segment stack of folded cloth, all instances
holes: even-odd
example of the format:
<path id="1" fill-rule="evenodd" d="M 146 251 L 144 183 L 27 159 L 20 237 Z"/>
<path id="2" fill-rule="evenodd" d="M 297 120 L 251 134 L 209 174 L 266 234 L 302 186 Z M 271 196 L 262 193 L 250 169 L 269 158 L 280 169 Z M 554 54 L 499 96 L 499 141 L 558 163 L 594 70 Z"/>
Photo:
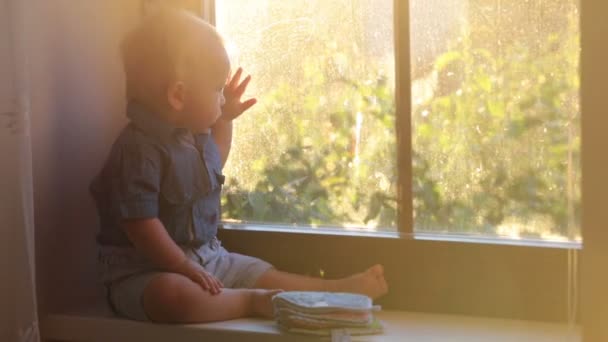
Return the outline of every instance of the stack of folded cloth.
<path id="1" fill-rule="evenodd" d="M 289 332 L 327 336 L 333 336 L 337 333 L 351 335 L 362 335 L 383 333 L 383 326 L 374 316 L 373 312 L 378 311 L 381 307 L 372 305 L 372 301 L 368 296 L 348 293 L 314 292 L 306 292 L 290 291 L 280 293 L 273 297 L 275 317 L 280 327 Z"/>

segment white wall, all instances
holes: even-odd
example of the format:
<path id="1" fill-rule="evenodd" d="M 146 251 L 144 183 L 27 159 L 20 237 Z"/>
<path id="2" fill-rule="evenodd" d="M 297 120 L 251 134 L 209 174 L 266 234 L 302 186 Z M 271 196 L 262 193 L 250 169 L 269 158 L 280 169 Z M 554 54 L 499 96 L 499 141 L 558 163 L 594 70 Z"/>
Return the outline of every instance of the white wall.
<path id="1" fill-rule="evenodd" d="M 99 169 L 117 132 L 125 124 L 124 111 L 123 77 L 118 50 L 119 39 L 139 17 L 139 5 L 137 0 L 119 0 L 85 1 L 63 0 L 44 1 L 28 0 L 28 51 L 30 55 L 30 76 L 32 99 L 32 122 L 35 213 L 38 293 L 41 312 L 61 311 L 83 303 L 98 294 L 95 235 L 97 231 L 96 211 L 88 192 L 89 182 Z"/>

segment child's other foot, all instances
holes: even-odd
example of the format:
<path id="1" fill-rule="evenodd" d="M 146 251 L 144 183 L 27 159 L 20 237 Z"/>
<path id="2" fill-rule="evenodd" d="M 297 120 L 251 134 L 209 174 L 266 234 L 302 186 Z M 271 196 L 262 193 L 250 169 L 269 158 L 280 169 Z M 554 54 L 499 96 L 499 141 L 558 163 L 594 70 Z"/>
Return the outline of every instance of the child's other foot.
<path id="1" fill-rule="evenodd" d="M 252 306 L 254 315 L 257 316 L 267 318 L 274 318 L 274 313 L 272 301 L 272 297 L 279 293 L 283 290 L 257 290 L 253 290 Z"/>
<path id="2" fill-rule="evenodd" d="M 366 295 L 374 299 L 380 297 L 388 292 L 388 286 L 384 276 L 384 267 L 378 264 L 371 267 L 365 271 L 340 280 L 341 284 L 338 290 L 343 291 L 357 293 Z"/>

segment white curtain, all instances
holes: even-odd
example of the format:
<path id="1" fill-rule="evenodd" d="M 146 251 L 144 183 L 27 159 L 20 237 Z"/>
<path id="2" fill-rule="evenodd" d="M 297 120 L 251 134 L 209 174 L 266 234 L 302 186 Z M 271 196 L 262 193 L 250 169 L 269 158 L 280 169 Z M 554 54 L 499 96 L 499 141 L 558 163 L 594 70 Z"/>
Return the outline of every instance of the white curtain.
<path id="1" fill-rule="evenodd" d="M 25 50 L 25 32 L 24 13 L 26 0 L 0 0 L 0 341 L 13 342 L 40 341 L 37 314 L 35 280 L 32 164 L 29 119 L 29 107 L 27 85 L 27 60 Z"/>

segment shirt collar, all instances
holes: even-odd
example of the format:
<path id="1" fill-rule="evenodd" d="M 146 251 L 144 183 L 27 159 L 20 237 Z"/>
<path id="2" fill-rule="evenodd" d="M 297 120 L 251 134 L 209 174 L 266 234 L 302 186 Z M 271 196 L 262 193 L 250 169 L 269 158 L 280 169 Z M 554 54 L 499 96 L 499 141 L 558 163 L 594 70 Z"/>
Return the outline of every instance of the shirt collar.
<path id="1" fill-rule="evenodd" d="M 127 116 L 135 125 L 146 133 L 159 138 L 168 140 L 173 138 L 177 135 L 185 134 L 189 131 L 185 128 L 181 128 L 163 120 L 153 112 L 149 110 L 139 103 L 130 100 L 127 106 Z"/>

